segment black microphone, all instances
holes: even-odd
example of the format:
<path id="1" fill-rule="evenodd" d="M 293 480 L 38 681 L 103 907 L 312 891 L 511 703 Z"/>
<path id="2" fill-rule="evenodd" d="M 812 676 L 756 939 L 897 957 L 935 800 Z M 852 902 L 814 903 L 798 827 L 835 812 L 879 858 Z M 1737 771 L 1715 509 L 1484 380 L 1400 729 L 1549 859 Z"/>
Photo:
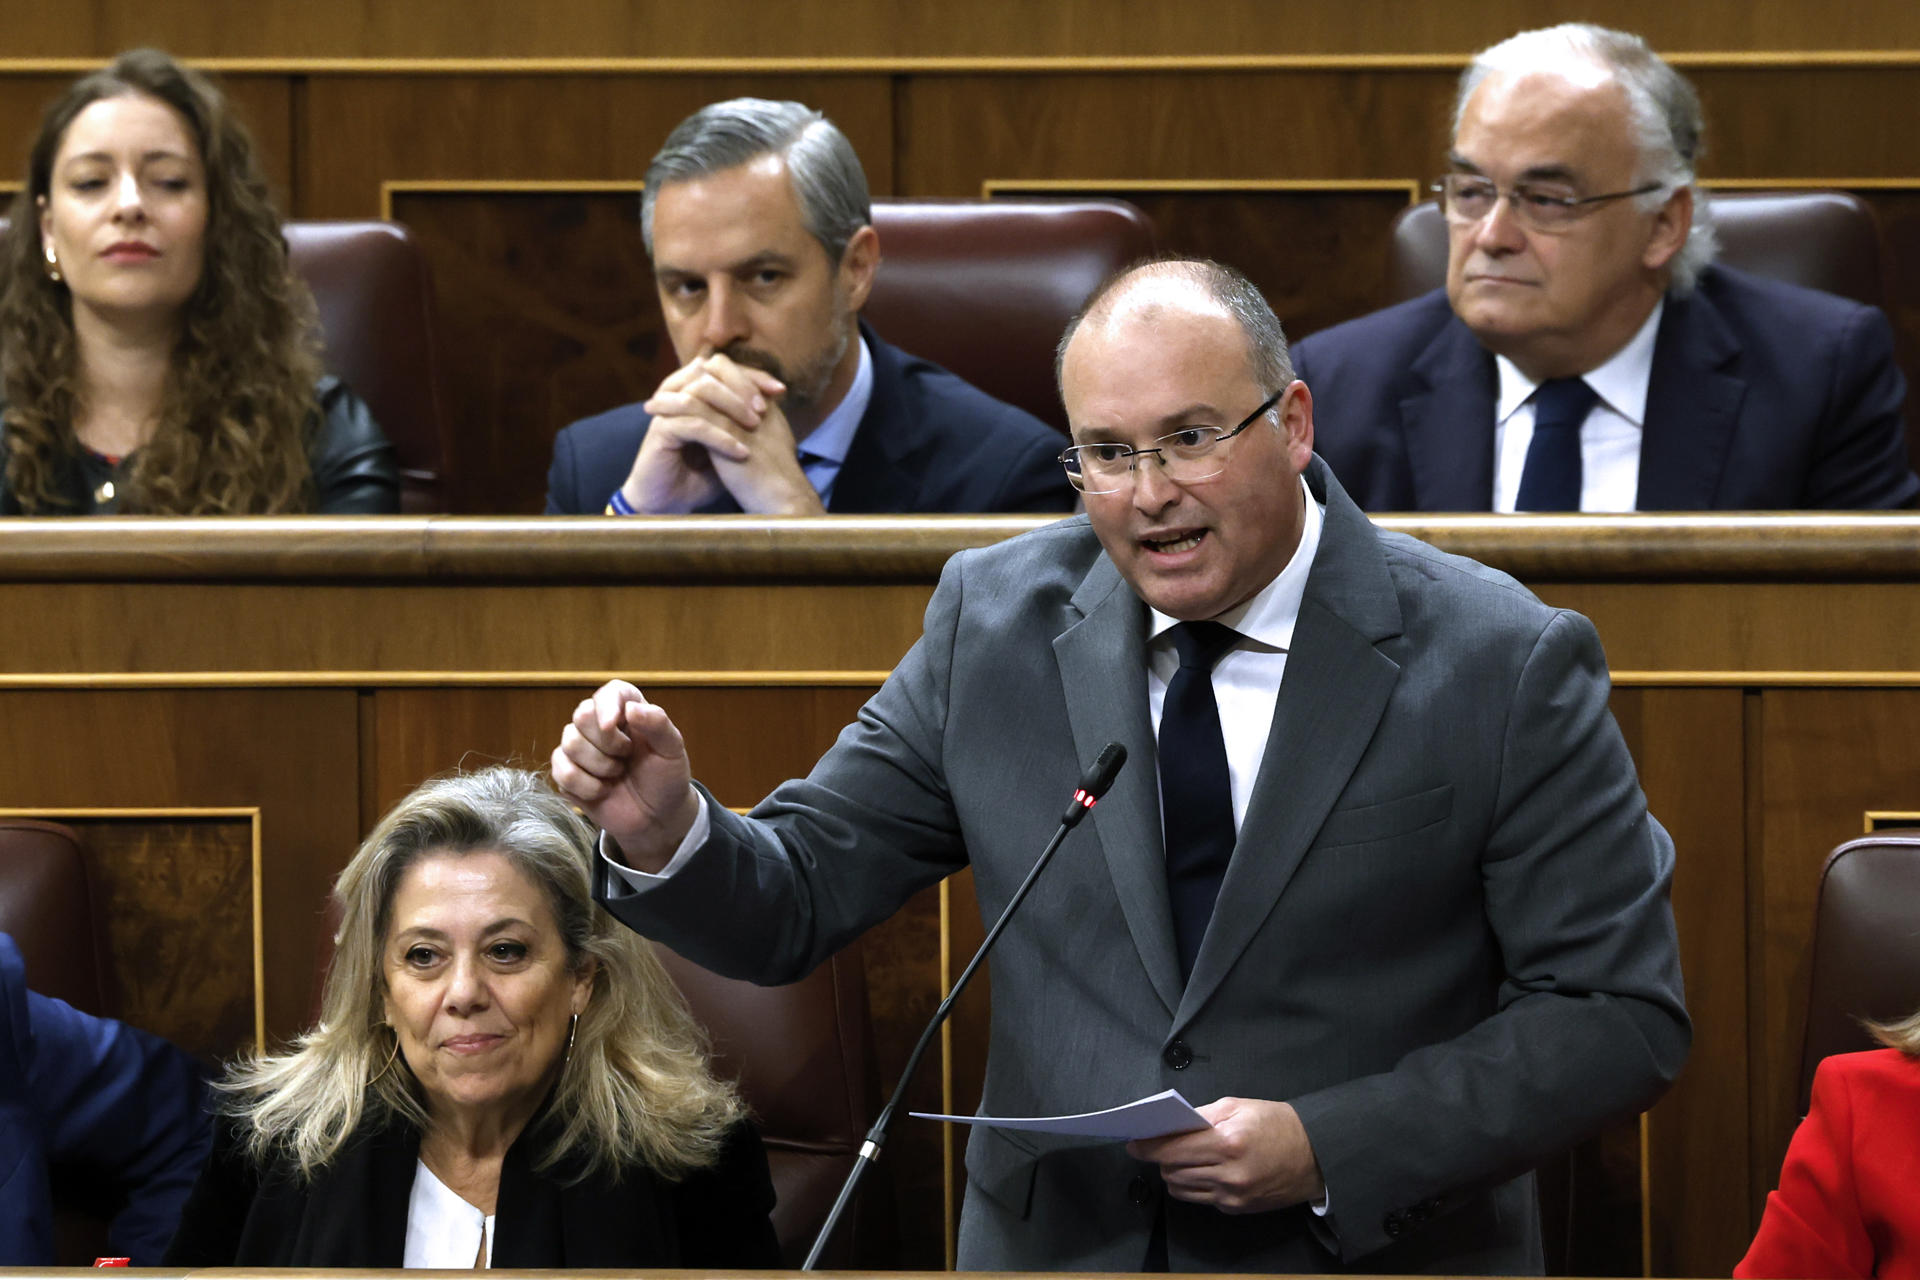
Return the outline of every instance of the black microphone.
<path id="1" fill-rule="evenodd" d="M 1063 831 L 1072 830 L 1105 794 L 1127 760 L 1127 749 L 1119 742 L 1109 742 L 1082 774 L 1075 793 L 1061 821 Z"/>
<path id="2" fill-rule="evenodd" d="M 1067 835 L 1107 792 L 1127 758 L 1126 748 L 1117 742 L 1109 742 L 1082 774 L 1070 804 L 1054 834 L 985 937 L 974 956 L 937 1009 L 913 1049 L 893 1093 L 864 1140 L 853 1165 L 803 1264 L 803 1270 L 814 1271 L 832 1234 L 869 1167 L 877 1162 L 895 1113 L 927 1047 L 1016 910 Z"/>

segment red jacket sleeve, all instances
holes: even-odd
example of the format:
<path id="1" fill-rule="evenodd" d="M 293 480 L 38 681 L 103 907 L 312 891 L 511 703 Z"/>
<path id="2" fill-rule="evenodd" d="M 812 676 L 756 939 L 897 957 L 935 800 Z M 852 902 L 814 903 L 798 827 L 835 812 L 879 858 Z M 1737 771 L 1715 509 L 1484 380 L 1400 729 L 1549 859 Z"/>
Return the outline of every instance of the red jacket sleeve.
<path id="1" fill-rule="evenodd" d="M 1732 1273 L 1738 1279 L 1815 1280 L 1828 1277 L 1869 1277 L 1875 1273 L 1875 1256 L 1862 1213 L 1853 1159 L 1854 1109 L 1847 1074 L 1829 1058 L 1817 1066 L 1809 1112 L 1794 1134 L 1782 1169 L 1779 1188 L 1769 1195 L 1760 1227 L 1747 1253 Z"/>

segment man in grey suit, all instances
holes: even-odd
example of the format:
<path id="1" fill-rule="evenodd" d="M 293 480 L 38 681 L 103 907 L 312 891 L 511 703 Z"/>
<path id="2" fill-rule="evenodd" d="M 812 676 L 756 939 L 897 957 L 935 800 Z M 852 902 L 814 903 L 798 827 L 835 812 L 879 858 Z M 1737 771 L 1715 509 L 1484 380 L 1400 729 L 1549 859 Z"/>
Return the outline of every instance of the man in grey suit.
<path id="1" fill-rule="evenodd" d="M 614 681 L 580 704 L 553 758 L 554 778 L 606 831 L 603 897 L 616 916 L 705 966 L 766 983 L 793 980 L 932 881 L 970 864 L 984 918 L 997 916 L 1056 823 L 1062 780 L 1112 740 L 1136 761 L 1039 882 L 995 950 L 991 1045 L 982 1111 L 1002 1115 L 1086 1112 L 1177 1086 L 1213 1127 L 1125 1147 L 975 1129 L 969 1141 L 959 1263 L 969 1269 L 1526 1272 L 1543 1266 L 1531 1168 L 1610 1121 L 1646 1107 L 1680 1068 L 1689 1042 L 1668 893 L 1673 846 L 1648 812 L 1608 704 L 1604 658 L 1586 620 L 1545 606 L 1507 576 L 1371 526 L 1312 453 L 1312 394 L 1292 376 L 1278 323 L 1254 287 L 1218 264 L 1175 261 L 1138 268 L 1104 287 L 1063 340 L 1060 379 L 1077 446 L 1068 463 L 1087 513 L 951 561 L 929 607 L 923 637 L 807 779 L 789 782 L 743 818 L 697 787 L 672 720 L 630 685 Z"/>

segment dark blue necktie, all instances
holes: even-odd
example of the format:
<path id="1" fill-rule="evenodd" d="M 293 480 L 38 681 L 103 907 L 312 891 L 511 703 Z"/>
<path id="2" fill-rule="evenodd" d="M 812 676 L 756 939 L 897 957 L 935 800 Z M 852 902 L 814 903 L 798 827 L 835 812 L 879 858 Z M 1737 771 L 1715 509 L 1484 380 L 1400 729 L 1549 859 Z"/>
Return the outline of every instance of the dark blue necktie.
<path id="1" fill-rule="evenodd" d="M 1581 426 L 1599 397 L 1581 378 L 1556 378 L 1542 383 L 1533 394 L 1534 425 L 1515 506 L 1518 511 L 1579 511 L 1582 485 Z"/>
<path id="2" fill-rule="evenodd" d="M 1234 847 L 1235 833 L 1228 762 L 1211 675 L 1212 667 L 1240 638 L 1233 630 L 1213 622 L 1184 622 L 1170 629 L 1180 665 L 1168 686 L 1162 708 L 1158 747 L 1170 903 L 1183 980 L 1189 978 Z"/>

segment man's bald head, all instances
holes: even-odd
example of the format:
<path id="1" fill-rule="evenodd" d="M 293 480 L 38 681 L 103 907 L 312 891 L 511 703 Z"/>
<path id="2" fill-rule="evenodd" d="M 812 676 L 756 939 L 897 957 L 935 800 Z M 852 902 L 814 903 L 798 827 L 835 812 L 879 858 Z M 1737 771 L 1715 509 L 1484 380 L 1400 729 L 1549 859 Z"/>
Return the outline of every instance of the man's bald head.
<path id="1" fill-rule="evenodd" d="M 1056 383 L 1060 386 L 1068 348 L 1083 326 L 1103 328 L 1120 320 L 1150 322 L 1163 315 L 1204 310 L 1227 313 L 1246 339 L 1249 373 L 1265 395 L 1288 387 L 1294 377 L 1286 339 L 1279 321 L 1258 288 L 1237 270 L 1212 260 L 1171 256 L 1140 261 L 1107 277 L 1068 324 L 1056 349 Z"/>

